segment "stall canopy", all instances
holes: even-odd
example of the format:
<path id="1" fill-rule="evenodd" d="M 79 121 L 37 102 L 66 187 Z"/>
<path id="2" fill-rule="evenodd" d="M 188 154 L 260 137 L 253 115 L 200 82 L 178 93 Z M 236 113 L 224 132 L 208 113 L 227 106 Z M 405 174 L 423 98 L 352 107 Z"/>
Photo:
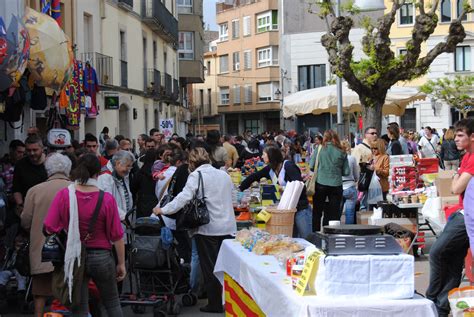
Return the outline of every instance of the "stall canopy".
<path id="1" fill-rule="evenodd" d="M 283 116 L 286 118 L 296 115 L 312 114 L 316 115 L 324 113 L 337 113 L 337 89 L 336 85 L 330 85 L 321 87 L 297 92 L 285 97 L 283 107 Z M 398 86 L 394 86 L 388 91 L 385 103 L 383 107 L 383 115 L 387 115 L 391 114 L 399 116 L 403 115 L 407 105 L 416 100 L 424 100 L 427 96 L 414 88 Z M 347 87 L 347 83 L 343 83 L 343 108 L 344 112 L 358 112 L 363 110 L 357 93 Z"/>

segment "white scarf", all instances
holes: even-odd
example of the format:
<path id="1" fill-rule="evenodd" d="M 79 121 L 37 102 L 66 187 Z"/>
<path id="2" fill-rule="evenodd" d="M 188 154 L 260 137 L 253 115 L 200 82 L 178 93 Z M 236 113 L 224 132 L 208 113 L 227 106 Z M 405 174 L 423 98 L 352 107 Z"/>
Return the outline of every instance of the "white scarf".
<path id="1" fill-rule="evenodd" d="M 75 184 L 68 185 L 69 197 L 69 221 L 64 263 L 64 281 L 68 283 L 69 293 L 69 299 L 72 303 L 73 278 L 74 266 L 77 258 L 77 265 L 79 268 L 81 261 L 81 243 L 79 227 L 78 205 L 75 186 L 79 184 L 76 180 Z M 92 186 L 98 186 L 96 179 L 90 179 L 83 185 Z"/>

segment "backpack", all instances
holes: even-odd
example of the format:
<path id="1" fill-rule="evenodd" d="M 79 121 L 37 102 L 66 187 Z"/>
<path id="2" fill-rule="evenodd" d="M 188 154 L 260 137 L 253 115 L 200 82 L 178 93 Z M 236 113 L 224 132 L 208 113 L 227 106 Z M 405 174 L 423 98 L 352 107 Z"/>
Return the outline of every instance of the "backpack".
<path id="1" fill-rule="evenodd" d="M 8 90 L 0 94 L 0 102 L 5 102 L 5 108 L 3 113 L 0 113 L 0 120 L 7 122 L 16 122 L 22 120 L 23 111 L 24 103 L 25 105 L 26 95 L 24 90 L 21 86 L 16 88 L 14 92 L 11 96 L 8 96 Z"/>

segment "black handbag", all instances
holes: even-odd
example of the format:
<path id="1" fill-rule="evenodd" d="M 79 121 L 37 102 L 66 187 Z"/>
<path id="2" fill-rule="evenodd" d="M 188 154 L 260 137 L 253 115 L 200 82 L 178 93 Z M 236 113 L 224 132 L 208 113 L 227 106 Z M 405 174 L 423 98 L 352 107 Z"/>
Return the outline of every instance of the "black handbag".
<path id="1" fill-rule="evenodd" d="M 198 227 L 209 223 L 210 219 L 209 212 L 206 205 L 205 198 L 204 188 L 202 175 L 200 171 L 198 171 L 199 178 L 197 191 L 192 199 L 178 214 L 176 221 L 176 226 L 178 230 L 194 229 Z M 202 187 L 202 194 L 199 198 L 199 191 Z"/>
<path id="2" fill-rule="evenodd" d="M 30 265 L 29 254 L 30 242 L 31 241 L 27 240 L 23 242 L 22 242 L 17 252 L 15 263 L 15 268 L 21 276 L 29 276 L 30 274 Z"/>
<path id="3" fill-rule="evenodd" d="M 370 185 L 371 179 L 372 179 L 373 171 L 369 169 L 364 165 L 361 168 L 361 170 L 357 188 L 359 190 L 357 191 L 363 192 L 367 191 Z"/>
<path id="4" fill-rule="evenodd" d="M 176 182 L 176 178 L 174 177 L 173 177 L 167 189 L 166 193 L 165 193 L 160 201 L 160 208 L 162 208 L 174 199 L 173 192 L 174 186 Z"/>
<path id="5" fill-rule="evenodd" d="M 64 264 L 65 251 L 66 247 L 66 236 L 63 232 L 61 233 L 56 233 L 51 235 L 47 235 L 45 242 L 42 248 L 42 262 L 52 262 L 54 266 L 59 266 Z M 100 190 L 98 201 L 88 227 L 87 235 L 84 240 L 88 240 L 93 233 L 103 199 L 104 195 L 104 191 Z"/>

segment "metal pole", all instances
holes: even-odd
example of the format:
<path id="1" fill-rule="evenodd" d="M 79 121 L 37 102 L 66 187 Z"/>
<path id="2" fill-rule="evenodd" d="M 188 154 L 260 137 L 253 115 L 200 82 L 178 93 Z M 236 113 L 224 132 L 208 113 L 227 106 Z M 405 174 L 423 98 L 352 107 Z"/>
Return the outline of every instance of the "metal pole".
<path id="1" fill-rule="evenodd" d="M 281 83 L 281 88 L 280 109 L 282 123 L 283 129 L 284 132 L 286 130 L 286 126 L 285 119 L 283 115 L 283 111 L 284 95 L 284 78 L 286 74 L 286 70 L 285 72 L 283 69 L 280 70 L 281 74 L 281 79 L 280 77 Z"/>
<path id="2" fill-rule="evenodd" d="M 343 139 L 344 135 L 343 111 L 343 109 L 342 80 L 343 79 L 338 76 L 336 79 L 337 93 L 337 132 L 339 136 L 340 139 Z M 336 17 L 340 17 L 340 12 L 341 0 L 337 0 L 336 5 L 335 11 Z"/>

